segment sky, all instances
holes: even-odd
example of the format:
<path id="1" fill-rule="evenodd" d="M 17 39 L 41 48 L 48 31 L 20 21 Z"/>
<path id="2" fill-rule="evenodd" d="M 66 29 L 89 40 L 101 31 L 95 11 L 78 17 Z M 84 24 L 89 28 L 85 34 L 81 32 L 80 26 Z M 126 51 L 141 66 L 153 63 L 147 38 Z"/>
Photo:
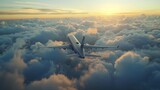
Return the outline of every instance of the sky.
<path id="1" fill-rule="evenodd" d="M 56 16 L 58 15 L 59 17 L 64 16 L 86 15 L 95 14 L 93 15 L 102 14 L 107 15 L 120 14 L 137 13 L 157 14 L 159 14 L 160 12 L 160 1 L 158 0 L 26 0 L 0 0 L 0 14 L 1 18 L 17 17 L 21 16 L 19 17 L 51 17 Z M 27 13 L 27 16 L 23 16 L 26 15 Z"/>

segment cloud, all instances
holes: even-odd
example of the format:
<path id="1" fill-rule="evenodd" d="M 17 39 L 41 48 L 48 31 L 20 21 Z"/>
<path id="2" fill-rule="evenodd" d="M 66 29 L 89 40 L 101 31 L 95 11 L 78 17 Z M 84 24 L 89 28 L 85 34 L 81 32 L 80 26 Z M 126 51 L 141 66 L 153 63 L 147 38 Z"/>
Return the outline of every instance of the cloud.
<path id="1" fill-rule="evenodd" d="M 78 89 L 87 90 L 92 90 L 90 89 L 94 90 L 98 90 L 111 89 L 112 77 L 107 69 L 104 64 L 104 63 L 98 60 L 93 60 L 91 64 L 89 64 L 89 68 L 87 72 L 80 78 L 80 84 L 81 88 Z"/>
<path id="2" fill-rule="evenodd" d="M 89 28 L 87 31 L 88 34 L 97 34 L 97 29 L 95 28 Z"/>
<path id="3" fill-rule="evenodd" d="M 27 8 L 23 8 L 11 10 L 4 10 L 6 11 L 2 10 L 0 11 L 0 15 L 25 15 L 23 14 L 32 15 L 44 15 L 42 14 L 49 15 L 54 15 L 65 14 L 63 15 L 68 14 L 87 14 L 87 12 L 85 12 L 78 10 L 72 10 L 58 9 L 53 9 L 39 8 L 31 8 L 25 7 Z"/>
<path id="4" fill-rule="evenodd" d="M 45 6 L 51 5 L 47 3 L 42 2 L 44 3 L 38 2 L 27 2 L 17 1 L 13 3 L 16 3 L 14 4 L 27 5 L 36 5 L 40 6 L 38 5 Z"/>
<path id="5" fill-rule="evenodd" d="M 49 40 L 46 44 L 46 46 L 50 47 L 55 46 L 59 46 L 63 45 L 63 42 L 61 41 L 54 41 L 54 42 L 51 40 Z"/>
<path id="6" fill-rule="evenodd" d="M 24 50 L 20 50 L 19 48 L 20 48 L 25 44 L 23 40 L 21 39 L 17 39 L 15 44 L 13 46 L 11 51 L 7 51 L 11 53 L 6 53 L 6 55 L 9 54 L 13 54 L 13 58 L 11 57 L 9 61 L 5 61 L 5 59 L 3 58 L 1 59 L 4 59 L 3 63 L 0 64 L 1 66 L 0 71 L 1 69 L 0 76 L 0 81 L 1 85 L 0 86 L 2 89 L 13 90 L 17 89 L 22 90 L 24 90 L 24 86 L 23 81 L 24 83 L 23 71 L 27 66 L 25 62 L 23 60 L 22 55 L 24 54 Z"/>
<path id="7" fill-rule="evenodd" d="M 156 90 L 160 89 L 159 85 L 160 81 L 160 64 L 159 66 L 160 58 L 159 54 L 160 52 L 159 18 L 160 20 L 159 16 L 155 16 L 139 15 L 141 16 L 127 17 L 126 16 L 120 17 L 117 16 L 113 17 L 102 17 L 97 19 L 97 17 L 75 18 L 65 18 L 43 19 L 10 20 L 4 20 L 0 21 L 0 32 L 5 32 L 0 34 L 0 51 L 1 49 L 0 58 L 0 88 L 9 90 L 13 90 L 17 89 L 20 90 L 41 89 L 39 90 L 48 89 L 63 90 L 67 89 L 80 90 L 106 90 L 108 89 L 113 90 L 117 90 L 121 89 L 126 90 Z M 97 50 L 95 53 L 95 50 L 85 50 L 87 54 L 94 54 L 102 56 L 100 57 L 87 57 L 83 59 L 77 57 L 72 50 L 68 50 L 47 48 L 42 48 L 45 46 L 53 46 L 58 45 L 69 44 L 68 40 L 66 35 L 71 33 L 74 34 L 81 43 L 83 34 L 86 38 L 86 44 L 96 45 L 121 46 L 115 50 Z M 43 9 L 42 11 L 48 12 L 48 10 Z M 91 32 L 94 31 L 94 34 Z"/>
<path id="8" fill-rule="evenodd" d="M 144 79 L 145 81 L 145 69 L 148 63 L 149 58 L 147 57 L 142 57 L 135 53 L 131 52 L 128 52 L 124 54 L 115 61 L 115 72 L 114 72 L 116 80 L 115 78 L 115 80 L 117 88 L 128 89 L 132 89 L 137 86 L 137 87 L 141 87 L 137 85 L 140 85 L 143 81 Z"/>
<path id="9" fill-rule="evenodd" d="M 47 90 L 45 89 L 50 90 L 54 90 L 52 89 L 57 90 L 76 90 L 76 88 L 74 86 L 73 81 L 69 80 L 66 76 L 60 74 L 58 75 L 53 75 L 51 76 L 47 79 L 45 78 L 39 81 L 35 81 L 30 84 L 27 88 L 27 90 L 36 90 L 34 89 L 43 90 Z"/>

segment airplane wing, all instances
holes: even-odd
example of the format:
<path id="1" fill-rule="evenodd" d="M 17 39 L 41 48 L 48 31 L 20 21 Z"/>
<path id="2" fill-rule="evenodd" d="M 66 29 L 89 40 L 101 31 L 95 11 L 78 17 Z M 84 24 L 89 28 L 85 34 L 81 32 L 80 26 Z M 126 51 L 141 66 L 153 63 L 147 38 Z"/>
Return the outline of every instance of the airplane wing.
<path id="1" fill-rule="evenodd" d="M 47 48 L 60 49 L 71 49 L 71 46 L 69 45 L 63 45 L 59 46 L 55 46 L 49 47 L 45 47 L 43 48 Z"/>
<path id="2" fill-rule="evenodd" d="M 119 47 L 120 46 L 114 47 L 116 46 L 103 46 L 91 45 L 84 45 L 84 48 L 87 49 L 115 49 Z"/>

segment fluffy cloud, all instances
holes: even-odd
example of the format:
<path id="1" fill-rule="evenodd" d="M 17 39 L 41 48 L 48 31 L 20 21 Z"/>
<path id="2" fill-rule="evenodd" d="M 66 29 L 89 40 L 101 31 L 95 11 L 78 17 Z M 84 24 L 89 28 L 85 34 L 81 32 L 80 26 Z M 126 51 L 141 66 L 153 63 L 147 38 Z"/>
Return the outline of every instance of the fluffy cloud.
<path id="1" fill-rule="evenodd" d="M 4 59 L 3 62 L 2 61 L 1 59 L 1 62 L 2 62 L 0 65 L 1 65 L 0 70 L 1 70 L 0 75 L 0 80 L 1 86 L 0 84 L 1 89 L 13 90 L 17 89 L 22 90 L 24 90 L 24 82 L 23 71 L 27 66 L 25 62 L 23 60 L 22 56 L 24 52 L 24 50 L 20 50 L 21 46 L 22 48 L 24 44 L 25 44 L 23 40 L 21 39 L 17 39 L 15 44 L 13 46 L 11 50 L 6 52 L 9 52 L 7 53 L 6 54 L 6 56 L 2 56 L 2 57 L 6 57 L 7 55 L 7 54 L 11 54 L 14 56 L 10 57 L 7 57 L 10 59 L 7 61 L 5 60 L 7 58 L 0 58 L 3 59 Z"/>
<path id="2" fill-rule="evenodd" d="M 88 70 L 80 79 L 80 87 L 81 85 L 80 89 L 85 90 L 92 90 L 90 89 L 94 90 L 98 90 L 111 89 L 112 85 L 111 86 L 112 80 L 113 79 L 111 74 L 107 69 L 104 64 L 105 63 L 98 60 L 94 60 L 95 61 L 91 61 L 91 64 L 89 64 Z"/>
<path id="3" fill-rule="evenodd" d="M 68 79 L 68 78 L 63 75 L 59 74 L 57 75 L 53 75 L 51 76 L 47 79 L 45 78 L 39 81 L 35 81 L 30 84 L 27 88 L 27 90 L 36 90 L 34 89 L 43 90 L 47 90 L 45 89 L 50 90 L 76 90 L 76 89 L 73 84 L 73 81 Z"/>
<path id="4" fill-rule="evenodd" d="M 115 73 L 114 71 L 115 77 L 115 81 L 117 88 L 126 89 L 134 89 L 136 86 L 136 88 L 142 86 L 141 84 L 145 78 L 145 69 L 148 63 L 148 59 L 150 58 L 146 57 L 142 57 L 135 53 L 131 52 L 128 52 L 124 54 L 115 61 Z M 141 86 L 138 86 L 139 85 Z"/>
<path id="5" fill-rule="evenodd" d="M 95 17 L 82 18 L 40 19 L 12 20 L 0 21 L 0 32 L 2 32 L 0 38 L 0 84 L 1 82 L 0 88 L 8 90 L 29 90 L 38 89 L 42 90 L 45 89 L 64 90 L 68 89 L 75 90 L 105 90 L 109 89 L 113 90 L 117 90 L 121 89 L 126 90 L 159 90 L 160 76 L 160 64 L 159 66 L 160 58 L 159 54 L 160 52 L 160 36 L 159 31 L 160 27 L 159 16 L 152 16 L 140 15 L 142 16 L 127 17 L 123 16 L 111 17 L 107 18 L 103 17 L 99 18 Z M 119 45 L 119 48 L 115 50 L 96 50 L 99 52 L 94 52 L 94 50 L 86 50 L 87 55 L 89 53 L 99 55 L 102 57 L 87 57 L 84 59 L 79 58 L 74 55 L 69 55 L 75 53 L 71 50 L 56 49 L 48 48 L 43 48 L 46 46 L 53 46 L 58 45 L 69 44 L 66 35 L 71 33 L 74 34 L 81 43 L 82 36 L 86 35 L 86 43 L 89 44 L 104 45 L 115 46 Z"/>

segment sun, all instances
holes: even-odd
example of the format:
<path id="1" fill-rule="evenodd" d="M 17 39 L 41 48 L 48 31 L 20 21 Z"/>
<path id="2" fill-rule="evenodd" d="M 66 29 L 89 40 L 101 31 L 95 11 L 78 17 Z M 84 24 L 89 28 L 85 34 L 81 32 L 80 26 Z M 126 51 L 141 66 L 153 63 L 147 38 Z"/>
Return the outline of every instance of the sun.
<path id="1" fill-rule="evenodd" d="M 120 13 L 128 12 L 126 6 L 127 5 L 117 4 L 111 4 L 107 5 L 104 5 L 100 7 L 98 11 L 103 14 L 108 15 L 112 15 Z"/>
<path id="2" fill-rule="evenodd" d="M 111 9 L 107 9 L 103 11 L 104 14 L 111 15 L 116 14 L 121 12 L 120 9 L 116 8 L 109 8 Z"/>

